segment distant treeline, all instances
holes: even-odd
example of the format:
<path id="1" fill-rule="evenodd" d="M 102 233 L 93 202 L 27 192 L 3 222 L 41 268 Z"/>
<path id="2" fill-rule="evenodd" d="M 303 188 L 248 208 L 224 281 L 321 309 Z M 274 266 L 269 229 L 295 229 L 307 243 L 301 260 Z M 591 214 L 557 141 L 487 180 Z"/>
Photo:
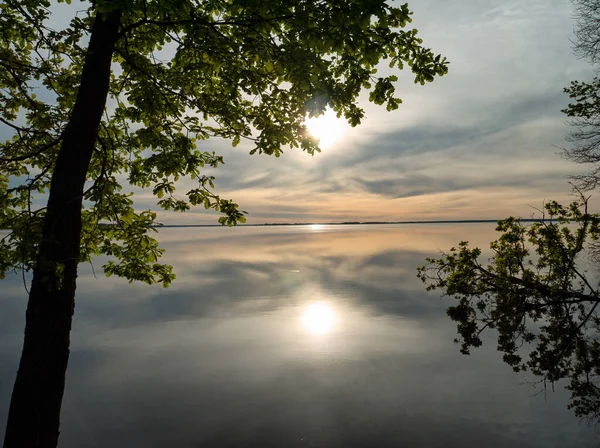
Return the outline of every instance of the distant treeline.
<path id="1" fill-rule="evenodd" d="M 287 223 L 270 223 L 248 224 L 238 224 L 237 227 L 253 227 L 276 226 L 323 226 L 346 225 L 396 225 L 419 224 L 460 224 L 483 223 L 497 223 L 499 220 L 490 219 L 488 220 L 447 220 L 425 221 L 357 221 L 333 222 L 309 222 Z M 176 228 L 183 227 L 223 227 L 218 224 L 182 224 L 166 225 L 158 222 L 154 227 Z M 520 219 L 521 222 L 538 222 L 543 221 L 540 219 Z M 550 222 L 553 220 L 545 219 L 546 222 Z M 111 224 L 99 224 L 102 225 L 113 225 Z"/>
<path id="2" fill-rule="evenodd" d="M 270 223 L 248 224 L 238 224 L 237 227 L 251 227 L 274 226 L 311 226 L 356 225 L 396 225 L 419 224 L 460 224 L 483 223 L 496 223 L 499 221 L 491 219 L 489 220 L 448 220 L 426 221 L 367 221 L 363 222 L 359 221 L 333 222 L 324 223 L 314 222 L 288 223 Z M 151 227 L 160 228 L 204 227 L 224 227 L 219 224 L 179 224 L 167 225 L 158 223 Z M 118 224 L 110 223 L 99 223 L 98 227 L 107 227 L 118 226 Z M 520 219 L 521 222 L 538 222 L 543 221 L 540 219 Z M 545 219 L 546 222 L 552 222 L 555 220 Z M 0 228 L 1 231 L 10 229 Z"/>

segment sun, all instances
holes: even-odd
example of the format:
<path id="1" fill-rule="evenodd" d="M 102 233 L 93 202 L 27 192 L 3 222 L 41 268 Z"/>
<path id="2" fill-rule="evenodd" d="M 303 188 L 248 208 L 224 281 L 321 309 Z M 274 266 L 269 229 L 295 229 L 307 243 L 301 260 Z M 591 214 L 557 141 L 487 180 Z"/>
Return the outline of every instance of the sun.
<path id="1" fill-rule="evenodd" d="M 335 112 L 328 108 L 325 113 L 317 117 L 310 118 L 305 121 L 305 124 L 310 134 L 314 137 L 319 140 L 319 147 L 325 149 L 334 145 L 342 136 L 344 134 L 345 128 L 344 124 L 346 124 L 345 120 L 337 117 Z"/>
<path id="2" fill-rule="evenodd" d="M 331 332 L 337 322 L 336 314 L 330 306 L 321 302 L 316 302 L 307 307 L 302 317 L 302 321 L 305 328 L 313 334 L 325 334 Z"/>

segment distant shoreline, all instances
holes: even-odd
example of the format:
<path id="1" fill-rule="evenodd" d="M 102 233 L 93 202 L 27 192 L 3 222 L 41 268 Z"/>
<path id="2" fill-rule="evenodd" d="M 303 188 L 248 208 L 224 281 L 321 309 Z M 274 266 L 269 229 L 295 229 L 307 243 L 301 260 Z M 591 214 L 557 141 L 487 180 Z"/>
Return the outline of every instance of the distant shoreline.
<path id="1" fill-rule="evenodd" d="M 251 224 L 239 224 L 234 227 L 262 227 L 285 226 L 328 226 L 351 225 L 398 225 L 421 224 L 465 224 L 492 223 L 496 224 L 499 220 L 490 219 L 488 220 L 447 220 L 425 221 L 397 221 L 393 222 L 375 221 L 371 221 L 361 222 L 357 221 L 347 222 L 332 222 L 328 223 L 314 222 L 292 223 L 273 223 Z M 217 224 L 178 224 L 166 225 L 159 224 L 151 227 L 158 228 L 216 227 L 228 227 Z M 520 219 L 521 222 L 541 222 L 541 219 Z M 554 220 L 546 219 L 546 223 Z"/>
<path id="2" fill-rule="evenodd" d="M 399 225 L 422 224 L 467 224 L 490 223 L 496 224 L 499 220 L 488 219 L 490 220 L 449 220 L 427 221 L 397 221 L 393 222 L 375 221 L 369 221 L 361 222 L 357 221 L 347 222 L 339 222 L 323 223 L 317 222 L 295 223 L 273 223 L 251 224 L 239 224 L 234 227 L 264 227 L 287 226 L 329 226 L 352 225 Z M 217 224 L 158 224 L 150 227 L 158 229 L 161 228 L 206 228 L 213 227 L 217 228 L 229 226 Z M 521 222 L 541 222 L 541 219 L 520 219 Z M 104 223 L 100 223 L 99 226 L 114 226 L 117 224 Z M 545 219 L 544 222 L 553 222 L 556 220 Z M 0 231 L 11 230 L 0 228 Z"/>

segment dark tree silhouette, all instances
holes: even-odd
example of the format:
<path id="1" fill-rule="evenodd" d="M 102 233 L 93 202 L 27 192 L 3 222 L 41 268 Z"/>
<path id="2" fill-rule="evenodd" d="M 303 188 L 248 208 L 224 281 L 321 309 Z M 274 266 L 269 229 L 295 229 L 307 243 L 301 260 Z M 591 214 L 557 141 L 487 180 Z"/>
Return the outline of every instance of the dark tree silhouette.
<path id="1" fill-rule="evenodd" d="M 574 29 L 575 38 L 573 42 L 576 55 L 589 61 L 595 64 L 600 60 L 600 0 L 573 0 L 575 11 L 575 31 Z"/>
<path id="2" fill-rule="evenodd" d="M 582 190 L 594 190 L 600 185 L 600 80 L 597 76 L 590 82 L 573 81 L 570 86 L 564 89 L 572 101 L 563 111 L 569 118 L 571 129 L 565 138 L 571 145 L 563 150 L 563 155 L 574 162 L 593 166 L 589 172 L 571 176 L 574 183 Z M 600 0 L 574 0 L 576 24 L 575 29 L 575 38 L 573 42 L 575 54 L 593 64 L 597 63 L 600 58 Z"/>
<path id="3" fill-rule="evenodd" d="M 586 245 L 600 238 L 600 215 L 588 213 L 587 198 L 583 197 L 566 208 L 553 201 L 545 205 L 545 214 L 539 222 L 524 223 L 514 217 L 499 221 L 496 229 L 502 235 L 490 245 L 494 256 L 486 263 L 482 262 L 480 248 L 472 248 L 464 241 L 437 259 L 429 257 L 428 264 L 418 269 L 418 276 L 427 286 L 427 290 L 440 290 L 456 303 L 447 309 L 448 316 L 457 323 L 458 338 L 454 341 L 461 345 L 461 353 L 469 354 L 472 349 L 482 345 L 481 333 L 494 329 L 497 333 L 497 348 L 503 355 L 503 359 L 515 372 L 530 371 L 545 384 L 567 379 L 573 396 L 571 405 L 577 416 L 593 421 L 600 419 L 600 316 L 598 308 L 600 301 L 600 288 L 579 265 L 586 260 Z"/>

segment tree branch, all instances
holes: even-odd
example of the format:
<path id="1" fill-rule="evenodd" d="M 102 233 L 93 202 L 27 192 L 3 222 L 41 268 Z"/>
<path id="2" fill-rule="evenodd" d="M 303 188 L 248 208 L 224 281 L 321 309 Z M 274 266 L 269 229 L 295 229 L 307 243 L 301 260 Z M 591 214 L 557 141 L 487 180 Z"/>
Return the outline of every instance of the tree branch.
<path id="1" fill-rule="evenodd" d="M 9 163 L 21 161 L 37 156 L 48 150 L 58 144 L 62 139 L 62 135 L 45 145 L 39 149 L 33 152 L 26 154 L 14 157 L 0 157 L 0 163 Z"/>

